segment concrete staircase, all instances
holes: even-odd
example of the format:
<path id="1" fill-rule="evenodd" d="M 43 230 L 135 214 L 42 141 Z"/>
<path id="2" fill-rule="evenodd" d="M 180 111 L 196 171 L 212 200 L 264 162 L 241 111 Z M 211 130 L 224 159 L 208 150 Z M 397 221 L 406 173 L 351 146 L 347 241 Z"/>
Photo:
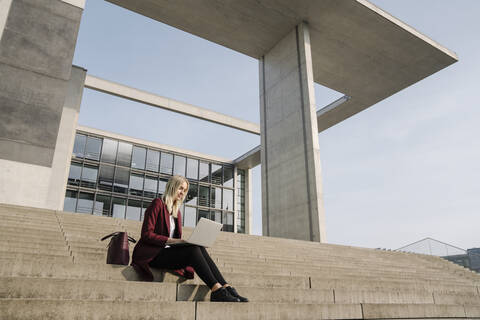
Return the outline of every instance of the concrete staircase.
<path id="1" fill-rule="evenodd" d="M 2 239 L 0 246 L 0 319 L 270 319 L 480 319 L 480 275 L 437 257 L 282 239 L 227 233 L 222 233 L 214 247 L 208 249 L 227 280 L 250 299 L 251 303 L 210 303 L 208 290 L 197 277 L 187 281 L 162 270 L 155 270 L 155 283 L 140 282 L 132 267 L 105 265 L 106 243 L 98 241 L 101 237 L 111 232 L 124 230 L 138 240 L 141 226 L 140 222 L 6 205 L 0 205 L 0 232 Z M 192 231 L 186 227 L 185 235 Z"/>

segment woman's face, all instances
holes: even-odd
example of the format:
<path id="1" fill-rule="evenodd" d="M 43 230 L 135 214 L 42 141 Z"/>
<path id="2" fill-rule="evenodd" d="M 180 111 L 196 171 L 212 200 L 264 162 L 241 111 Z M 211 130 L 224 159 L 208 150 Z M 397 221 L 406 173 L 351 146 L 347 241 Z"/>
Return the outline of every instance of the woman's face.
<path id="1" fill-rule="evenodd" d="M 188 187 L 186 182 L 183 182 L 179 187 L 176 192 L 175 199 L 175 200 L 180 201 L 182 200 L 186 192 Z"/>

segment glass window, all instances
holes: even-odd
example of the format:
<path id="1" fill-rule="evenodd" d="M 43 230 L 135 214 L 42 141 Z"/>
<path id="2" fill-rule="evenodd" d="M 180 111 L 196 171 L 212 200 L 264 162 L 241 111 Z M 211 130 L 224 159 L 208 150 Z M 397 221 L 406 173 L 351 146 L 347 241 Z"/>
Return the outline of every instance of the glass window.
<path id="1" fill-rule="evenodd" d="M 157 178 L 153 177 L 148 177 L 148 175 L 145 179 L 144 193 L 144 197 L 152 198 L 156 198 L 157 196 L 157 185 L 158 181 Z"/>
<path id="2" fill-rule="evenodd" d="M 218 188 L 212 187 L 211 196 L 211 201 L 210 206 L 216 208 L 221 209 L 222 199 L 222 192 L 221 188 Z"/>
<path id="3" fill-rule="evenodd" d="M 211 213 L 212 217 L 215 222 L 222 223 L 222 212 L 220 211 L 212 211 Z"/>
<path id="4" fill-rule="evenodd" d="M 132 156 L 132 160 L 131 167 L 134 168 L 143 170 L 145 169 L 146 153 L 146 149 L 141 147 L 134 146 L 133 149 Z"/>
<path id="5" fill-rule="evenodd" d="M 217 164 L 211 164 L 211 183 L 214 184 L 221 185 L 222 183 L 222 166 Z"/>
<path id="6" fill-rule="evenodd" d="M 228 212 L 224 212 L 223 215 L 223 226 L 222 231 L 234 232 L 233 231 L 233 213 Z"/>
<path id="7" fill-rule="evenodd" d="M 129 190 L 129 194 L 133 195 L 142 196 L 143 192 L 143 189 L 144 179 L 143 175 L 133 174 L 130 175 Z"/>
<path id="8" fill-rule="evenodd" d="M 117 161 L 117 165 L 125 166 L 129 167 L 131 163 L 132 149 L 132 145 L 128 143 L 123 142 L 119 142 L 118 147 Z"/>
<path id="9" fill-rule="evenodd" d="M 94 194 L 92 193 L 88 193 L 80 192 L 76 212 L 83 213 L 91 214 L 93 210 L 93 206 Z"/>
<path id="10" fill-rule="evenodd" d="M 221 207 L 225 210 L 233 211 L 233 190 L 227 189 L 223 189 L 223 207 Z"/>
<path id="11" fill-rule="evenodd" d="M 144 215 L 146 210 L 150 204 L 150 202 L 143 201 L 142 204 L 141 215 L 140 220 L 143 221 Z"/>
<path id="12" fill-rule="evenodd" d="M 135 200 L 129 199 L 128 201 L 128 205 L 126 211 L 126 219 L 134 220 L 139 221 L 141 216 L 141 212 L 142 202 L 139 200 Z"/>
<path id="13" fill-rule="evenodd" d="M 185 211 L 183 221 L 184 226 L 189 227 L 195 227 L 196 223 L 196 208 L 186 206 L 185 209 Z"/>
<path id="14" fill-rule="evenodd" d="M 75 163 L 71 163 L 70 168 L 68 180 L 68 184 L 75 185 L 79 185 L 81 174 L 82 165 L 80 164 Z"/>
<path id="15" fill-rule="evenodd" d="M 81 186 L 84 187 L 95 188 L 96 186 L 98 171 L 98 167 L 87 165 L 85 165 L 82 171 Z"/>
<path id="16" fill-rule="evenodd" d="M 210 188 L 207 186 L 199 186 L 199 205 L 202 206 L 209 206 L 209 198 Z"/>
<path id="17" fill-rule="evenodd" d="M 101 158 L 101 161 L 113 164 L 115 163 L 117 153 L 118 145 L 118 141 L 105 138 L 104 138 L 103 142 Z"/>
<path id="18" fill-rule="evenodd" d="M 164 178 L 160 178 L 158 184 L 158 192 L 161 197 L 164 194 L 167 182 L 168 182 L 168 179 Z"/>
<path id="19" fill-rule="evenodd" d="M 110 214 L 110 207 L 111 197 L 106 195 L 97 194 L 96 197 L 94 205 L 94 209 L 93 211 L 94 215 L 103 216 L 109 216 Z"/>
<path id="20" fill-rule="evenodd" d="M 76 157 L 83 158 L 85 154 L 85 146 L 87 137 L 85 135 L 81 134 L 76 134 L 75 138 L 73 154 Z"/>
<path id="21" fill-rule="evenodd" d="M 99 175 L 98 188 L 102 190 L 109 191 L 113 190 L 112 189 L 114 174 L 114 166 L 106 165 L 101 163 L 99 171 Z"/>
<path id="22" fill-rule="evenodd" d="M 208 183 L 209 181 L 209 164 L 205 162 L 200 161 L 199 179 L 200 181 Z"/>
<path id="23" fill-rule="evenodd" d="M 174 161 L 174 175 L 178 175 L 185 176 L 186 164 L 186 158 L 182 156 L 176 155 L 175 154 Z"/>
<path id="24" fill-rule="evenodd" d="M 162 152 L 161 154 L 160 171 L 162 173 L 171 175 L 172 174 L 173 166 L 173 155 L 171 154 Z"/>
<path id="25" fill-rule="evenodd" d="M 75 212 L 76 207 L 77 203 L 77 196 L 78 192 L 77 191 L 67 190 L 66 193 L 64 201 L 64 211 L 73 212 Z"/>
<path id="26" fill-rule="evenodd" d="M 223 186 L 228 187 L 232 187 L 233 189 L 233 184 L 234 180 L 233 179 L 234 171 L 233 167 L 228 166 L 224 166 L 224 173 Z"/>
<path id="27" fill-rule="evenodd" d="M 199 161 L 195 159 L 192 159 L 188 158 L 187 161 L 187 171 L 186 176 L 189 180 L 190 179 L 198 180 L 198 171 Z"/>
<path id="28" fill-rule="evenodd" d="M 146 166 L 146 170 L 156 172 L 160 171 L 159 170 L 159 168 L 160 152 L 158 151 L 148 149 L 147 152 Z"/>
<path id="29" fill-rule="evenodd" d="M 189 205 L 197 205 L 198 191 L 198 185 L 196 184 L 190 183 L 189 188 L 187 195 L 185 199 L 185 203 Z"/>
<path id="30" fill-rule="evenodd" d="M 100 154 L 102 142 L 102 139 L 94 137 L 87 137 L 87 139 L 85 151 L 85 158 L 98 161 L 100 158 Z"/>
<path id="31" fill-rule="evenodd" d="M 127 193 L 127 191 L 129 184 L 129 179 L 130 173 L 128 169 L 124 168 L 117 167 L 115 173 L 114 184 L 113 188 L 114 192 L 123 193 Z"/>
<path id="32" fill-rule="evenodd" d="M 112 200 L 112 217 L 116 218 L 120 218 L 124 219 L 125 218 L 126 200 L 127 199 L 122 198 L 118 198 L 114 197 Z"/>
<path id="33" fill-rule="evenodd" d="M 209 211 L 203 210 L 199 210 L 198 218 L 197 222 L 202 218 L 210 219 L 210 216 Z"/>

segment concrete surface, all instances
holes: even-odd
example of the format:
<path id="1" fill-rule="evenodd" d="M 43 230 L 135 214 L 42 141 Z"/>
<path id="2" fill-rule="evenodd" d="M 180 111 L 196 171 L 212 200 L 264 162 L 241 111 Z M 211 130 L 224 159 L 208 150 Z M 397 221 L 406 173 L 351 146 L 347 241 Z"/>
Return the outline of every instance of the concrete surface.
<path id="1" fill-rule="evenodd" d="M 210 110 L 168 98 L 110 81 L 90 75 L 88 75 L 85 82 L 85 87 L 91 89 L 131 100 L 178 113 L 229 127 L 250 133 L 260 135 L 260 128 L 258 124 L 248 121 L 233 117 Z"/>
<path id="2" fill-rule="evenodd" d="M 306 24 L 300 24 L 270 50 L 260 61 L 260 95 L 262 186 L 262 219 L 263 235 L 295 239 L 326 242 L 325 228 L 317 124 L 315 120 L 315 103 L 309 29 Z"/>
<path id="3" fill-rule="evenodd" d="M 307 23 L 311 31 L 311 41 L 314 81 L 327 87 L 352 97 L 349 101 L 325 114 L 319 120 L 318 129 L 323 130 L 336 124 L 457 61 L 457 57 L 454 53 L 392 16 L 365 0 L 325 0 L 321 1 L 313 0 L 288 1 L 284 0 L 253 0 L 220 2 L 216 1 L 175 1 L 159 0 L 154 2 L 147 0 L 107 0 L 110 2 L 247 55 L 259 59 L 268 52 L 296 26 L 303 21 Z"/>

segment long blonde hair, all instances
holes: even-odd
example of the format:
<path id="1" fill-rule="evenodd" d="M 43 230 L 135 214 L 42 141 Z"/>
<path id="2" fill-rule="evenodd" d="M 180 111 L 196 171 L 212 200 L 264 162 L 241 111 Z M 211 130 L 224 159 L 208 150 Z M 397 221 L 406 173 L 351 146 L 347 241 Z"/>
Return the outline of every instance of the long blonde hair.
<path id="1" fill-rule="evenodd" d="M 175 175 L 168 181 L 165 190 L 164 194 L 161 198 L 167 207 L 169 213 L 176 219 L 178 215 L 178 210 L 181 204 L 184 200 L 188 192 L 189 186 L 189 181 L 184 177 L 179 175 Z M 187 188 L 184 193 L 183 198 L 179 201 L 175 198 L 176 193 L 179 188 L 184 182 L 187 184 Z"/>

